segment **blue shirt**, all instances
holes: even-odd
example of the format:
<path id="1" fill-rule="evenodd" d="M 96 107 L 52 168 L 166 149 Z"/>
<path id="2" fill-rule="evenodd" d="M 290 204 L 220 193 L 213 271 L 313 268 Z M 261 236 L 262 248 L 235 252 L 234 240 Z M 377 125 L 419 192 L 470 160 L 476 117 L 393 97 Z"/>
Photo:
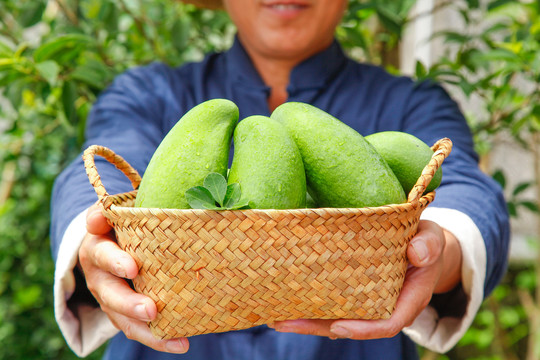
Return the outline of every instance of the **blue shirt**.
<path id="1" fill-rule="evenodd" d="M 466 214 L 475 222 L 484 239 L 487 253 L 487 267 L 484 287 L 485 295 L 492 291 L 505 272 L 509 237 L 508 215 L 501 189 L 494 181 L 479 170 L 470 131 L 457 105 L 440 86 L 432 82 L 415 83 L 409 78 L 390 75 L 379 67 L 358 63 L 346 57 L 338 43 L 334 42 L 330 47 L 303 62 L 293 69 L 288 88 L 289 100 L 309 103 L 326 111 L 364 135 L 387 130 L 404 131 L 413 134 L 431 146 L 439 138 L 449 137 L 454 145 L 451 155 L 443 164 L 443 181 L 432 206 L 456 209 Z M 238 39 L 228 52 L 208 55 L 203 61 L 174 68 L 158 63 L 132 69 L 117 78 L 111 86 L 101 94 L 88 119 L 85 148 L 94 143 L 110 148 L 123 157 L 142 174 L 159 143 L 181 116 L 195 105 L 212 98 L 227 98 L 238 104 L 241 119 L 251 115 L 271 115 L 266 101 L 270 90 L 263 82 Z M 288 359 L 417 359 L 415 346 L 403 333 L 393 338 L 369 341 L 335 340 L 313 336 L 277 333 L 263 325 L 252 329 L 191 337 L 190 351 L 184 355 L 160 354 L 120 335 L 112 339 L 105 358 L 116 359 Z M 86 176 L 82 160 L 78 157 L 57 179 L 53 194 L 51 240 L 52 252 L 55 259 L 65 229 L 75 216 L 95 202 L 97 197 Z M 128 179 L 104 160 L 97 158 L 96 165 L 109 193 L 114 194 L 131 190 Z"/>

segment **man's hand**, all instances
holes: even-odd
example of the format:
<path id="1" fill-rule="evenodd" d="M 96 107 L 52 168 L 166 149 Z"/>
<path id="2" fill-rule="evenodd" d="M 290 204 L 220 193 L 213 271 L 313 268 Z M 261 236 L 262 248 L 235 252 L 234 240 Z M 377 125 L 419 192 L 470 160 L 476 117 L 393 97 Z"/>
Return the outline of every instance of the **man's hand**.
<path id="1" fill-rule="evenodd" d="M 156 339 L 152 334 L 146 323 L 154 319 L 158 312 L 155 304 L 149 297 L 136 293 L 129 285 L 125 279 L 132 279 L 138 274 L 138 268 L 133 258 L 127 253 L 120 249 L 116 242 L 111 228 L 108 224 L 99 207 L 95 205 L 89 209 L 87 216 L 87 233 L 79 251 L 79 264 L 85 276 L 88 288 L 96 299 L 113 324 L 130 339 L 137 341 L 156 350 L 174 353 L 185 353 L 189 347 L 189 341 L 185 338 L 162 340 Z"/>
<path id="2" fill-rule="evenodd" d="M 430 221 L 420 221 L 417 234 L 411 241 L 407 250 L 407 254 L 410 264 L 405 277 L 404 284 L 393 313 L 388 320 L 291 320 L 276 322 L 273 326 L 277 331 L 316 335 L 333 338 L 370 339 L 394 337 L 404 328 L 411 325 L 416 318 L 429 303 L 433 293 L 442 293 L 453 289 L 461 280 L 461 249 L 457 240 L 451 233 L 445 231 L 436 224 Z"/>

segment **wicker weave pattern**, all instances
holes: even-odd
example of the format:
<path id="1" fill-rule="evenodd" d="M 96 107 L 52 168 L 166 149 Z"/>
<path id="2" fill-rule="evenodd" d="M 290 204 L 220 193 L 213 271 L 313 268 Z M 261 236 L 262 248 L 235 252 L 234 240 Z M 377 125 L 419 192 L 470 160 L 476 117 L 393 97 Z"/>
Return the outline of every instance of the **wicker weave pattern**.
<path id="1" fill-rule="evenodd" d="M 421 196 L 426 185 L 451 149 L 450 141 L 444 138 L 435 145 L 436 153 L 420 178 L 407 203 L 370 208 L 350 209 L 243 210 L 231 211 L 183 210 L 132 208 L 137 191 L 111 196 L 104 190 L 93 161 L 94 154 L 102 155 L 112 162 L 130 178 L 135 189 L 140 181 L 140 176 L 109 150 L 101 147 L 90 147 L 85 154 L 85 164 L 89 177 L 104 207 L 104 213 L 115 229 L 120 246 L 136 260 L 141 272 L 134 280 L 135 290 L 154 299 L 158 308 L 158 317 L 148 325 L 157 338 L 169 338 L 242 329 L 279 320 L 303 318 L 346 318 L 377 319 L 390 317 L 402 286 L 407 266 L 406 251 L 409 240 L 415 235 L 421 211 L 434 199 L 434 192 Z"/>

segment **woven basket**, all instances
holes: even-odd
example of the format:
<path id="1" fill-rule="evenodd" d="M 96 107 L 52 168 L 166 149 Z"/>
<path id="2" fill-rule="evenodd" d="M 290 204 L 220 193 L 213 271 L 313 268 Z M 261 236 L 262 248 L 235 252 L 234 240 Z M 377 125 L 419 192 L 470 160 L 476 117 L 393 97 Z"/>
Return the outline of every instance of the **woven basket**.
<path id="1" fill-rule="evenodd" d="M 103 185 L 94 163 L 95 154 L 102 156 L 123 172 L 136 190 L 142 178 L 122 157 L 101 146 L 90 146 L 83 155 L 86 171 L 103 207 L 103 213 L 115 230 L 119 245 L 135 259 L 140 270 L 133 282 L 136 291 L 152 298 L 157 305 L 158 315 L 149 325 L 154 336 L 162 339 L 243 329 L 280 320 L 304 318 L 331 319 L 385 319 L 391 316 L 403 283 L 407 266 L 406 250 L 409 240 L 415 235 L 420 214 L 434 198 L 434 192 L 422 195 L 433 175 L 451 151 L 452 142 L 444 137 L 433 146 L 434 154 L 410 194 L 407 203 L 366 208 L 325 208 L 282 210 L 221 210 L 133 208 L 137 190 L 110 196 Z"/>

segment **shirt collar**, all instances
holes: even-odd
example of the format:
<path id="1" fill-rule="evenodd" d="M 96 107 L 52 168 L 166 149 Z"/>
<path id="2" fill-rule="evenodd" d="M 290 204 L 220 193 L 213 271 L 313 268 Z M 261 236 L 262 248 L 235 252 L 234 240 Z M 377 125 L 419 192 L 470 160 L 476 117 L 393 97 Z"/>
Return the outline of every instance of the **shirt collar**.
<path id="1" fill-rule="evenodd" d="M 232 47 L 225 53 L 227 70 L 230 77 L 235 86 L 242 86 L 262 90 L 269 91 L 269 87 L 265 85 L 262 79 L 253 64 L 249 56 L 236 36 Z"/>
<path id="2" fill-rule="evenodd" d="M 296 66 L 291 73 L 290 83 L 288 87 L 289 96 L 303 90 L 321 88 L 345 65 L 347 59 L 341 47 L 335 39 L 330 46 L 324 50 L 305 60 Z M 227 69 L 231 78 L 236 85 L 248 87 L 268 91 L 269 89 L 264 83 L 254 66 L 249 56 L 236 36 L 234 42 L 230 50 L 226 53 L 227 65 Z"/>

